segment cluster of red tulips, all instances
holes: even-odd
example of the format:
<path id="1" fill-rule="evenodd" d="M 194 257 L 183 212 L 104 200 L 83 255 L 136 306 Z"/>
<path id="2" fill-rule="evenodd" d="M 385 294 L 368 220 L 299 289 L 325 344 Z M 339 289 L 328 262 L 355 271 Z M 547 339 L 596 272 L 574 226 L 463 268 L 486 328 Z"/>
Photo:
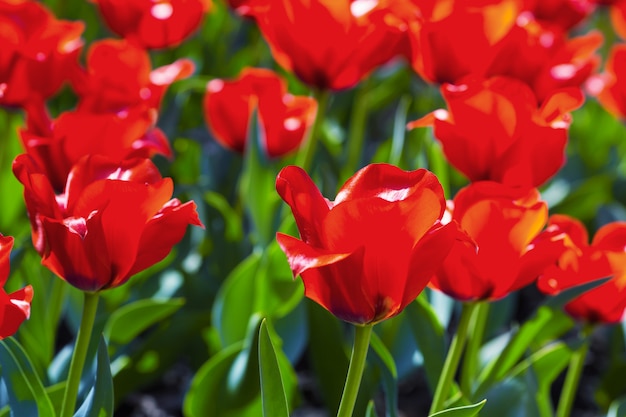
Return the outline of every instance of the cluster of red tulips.
<path id="1" fill-rule="evenodd" d="M 599 226 L 590 242 L 587 224 L 566 213 L 554 212 L 542 195 L 566 163 L 570 126 L 586 100 L 596 100 L 617 120 L 626 119 L 626 44 L 603 45 L 606 34 L 588 29 L 596 16 L 604 15 L 614 38 L 626 39 L 626 1 L 564 0 L 230 0 L 228 6 L 204 0 L 93 0 L 94 9 L 114 37 L 97 39 L 85 46 L 83 22 L 58 19 L 45 4 L 31 0 L 0 0 L 0 107 L 23 118 L 18 133 L 23 151 L 12 162 L 12 174 L 21 184 L 32 244 L 44 267 L 84 294 L 83 314 L 67 375 L 59 417 L 74 416 L 85 364 L 90 354 L 99 299 L 109 290 L 131 282 L 131 277 L 161 262 L 184 237 L 190 225 L 204 227 L 195 202 L 176 199 L 173 179 L 163 177 L 160 169 L 178 156 L 161 124 L 174 83 L 203 79 L 200 105 L 210 140 L 242 157 L 241 199 L 245 207 L 241 228 L 250 228 L 250 244 L 263 255 L 278 243 L 293 274 L 302 278 L 305 295 L 342 321 L 354 325 L 354 346 L 337 416 L 353 416 L 371 342 L 379 356 L 385 356 L 373 326 L 396 318 L 427 290 L 445 294 L 462 306 L 454 337 L 437 377 L 429 414 L 473 416 L 482 409 L 494 371 L 481 381 L 479 354 L 490 305 L 532 285 L 547 297 L 584 287 L 564 304 L 564 310 L 589 333 L 596 325 L 620 323 L 626 308 L 626 221 L 615 220 Z M 437 101 L 443 108 L 425 107 L 414 122 L 399 118 L 401 136 L 430 128 L 446 170 L 461 179 L 456 187 L 438 177 L 436 163 L 427 156 L 424 168 L 415 160 L 401 167 L 402 141 L 382 158 L 367 152 L 363 96 L 348 104 L 355 125 L 339 153 L 332 151 L 331 119 L 347 92 L 375 83 L 399 68 L 424 87 L 438 85 Z M 269 48 L 265 67 L 244 64 L 236 77 L 202 77 L 193 58 L 179 58 L 157 68 L 152 64 L 160 52 L 175 51 L 191 39 L 203 44 L 198 32 L 217 8 L 261 36 Z M 278 331 L 252 320 L 259 351 L 261 409 L 266 417 L 281 417 L 294 408 L 285 386 Z M 29 285 L 8 294 L 1 290 L 0 339 L 11 337 L 29 316 L 33 299 L 41 295 Z M 567 357 L 571 362 L 556 412 L 558 417 L 570 415 L 589 340 Z M 13 238 L 0 235 L 0 283 L 7 283 Z M 278 196 L 291 208 L 293 219 L 282 216 Z M 186 417 L 196 416 L 197 402 L 186 400 Z M 275 178 L 275 190 L 264 189 L 259 178 Z M 538 406 L 541 417 L 554 416 L 551 404 Z M 277 391 L 269 391 L 268 373 L 279 380 Z M 60 97 L 71 97 L 71 108 L 59 108 Z M 340 165 L 338 176 L 325 169 L 333 163 Z M 338 188 L 333 202 L 321 193 Z M 11 379 L 0 373 L 10 393 Z M 454 382 L 461 363 L 460 383 Z M 393 401 L 386 412 L 396 413 Z"/>

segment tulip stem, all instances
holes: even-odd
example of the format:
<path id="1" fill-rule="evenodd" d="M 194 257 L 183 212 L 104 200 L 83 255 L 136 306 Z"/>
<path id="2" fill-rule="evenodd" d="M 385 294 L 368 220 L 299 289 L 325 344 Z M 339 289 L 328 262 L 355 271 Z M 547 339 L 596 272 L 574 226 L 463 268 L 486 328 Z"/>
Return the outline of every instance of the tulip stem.
<path id="1" fill-rule="evenodd" d="M 463 304 L 460 320 L 454 337 L 451 344 L 442 370 L 439 378 L 429 413 L 430 415 L 442 410 L 445 402 L 449 395 L 450 390 L 463 350 L 472 316 L 475 309 L 478 303 L 470 302 Z"/>
<path id="2" fill-rule="evenodd" d="M 356 326 L 355 333 L 355 339 L 351 356 L 350 363 L 346 380 L 338 412 L 337 417 L 351 417 L 353 413 L 366 361 L 367 353 L 369 346 L 373 325 L 364 325 L 362 326 Z"/>
<path id="3" fill-rule="evenodd" d="M 557 408 L 556 417 L 569 417 L 570 415 L 576 393 L 579 383 L 589 345 L 588 335 L 589 335 L 591 328 L 586 328 L 583 332 L 583 341 L 581 346 L 572 353 L 568 369 Z"/>
<path id="4" fill-rule="evenodd" d="M 368 103 L 368 81 L 365 81 L 357 90 L 354 97 L 350 121 L 350 125 L 347 144 L 347 156 L 345 164 L 343 165 L 342 176 L 340 183 L 344 182 L 356 172 L 360 167 L 361 157 L 363 152 L 365 137 L 365 130 L 369 106 Z"/>
<path id="5" fill-rule="evenodd" d="M 479 353 L 483 340 L 490 306 L 488 302 L 477 302 L 472 319 L 470 324 L 471 332 L 468 336 L 466 351 L 464 357 L 463 366 L 461 374 L 461 386 L 463 393 L 472 398 L 472 384 L 476 376 Z"/>
<path id="6" fill-rule="evenodd" d="M 325 115 L 330 99 L 330 89 L 316 92 L 315 97 L 317 101 L 318 105 L 316 116 L 308 138 L 302 146 L 299 151 L 296 158 L 296 164 L 307 172 L 310 170 L 317 147 Z"/>
<path id="7" fill-rule="evenodd" d="M 95 320 L 99 296 L 97 292 L 94 293 L 84 292 L 84 300 L 83 311 L 75 345 L 72 357 L 65 391 L 63 401 L 60 417 L 72 417 L 76 406 L 76 402 L 83 369 L 91 337 L 93 327 Z"/>

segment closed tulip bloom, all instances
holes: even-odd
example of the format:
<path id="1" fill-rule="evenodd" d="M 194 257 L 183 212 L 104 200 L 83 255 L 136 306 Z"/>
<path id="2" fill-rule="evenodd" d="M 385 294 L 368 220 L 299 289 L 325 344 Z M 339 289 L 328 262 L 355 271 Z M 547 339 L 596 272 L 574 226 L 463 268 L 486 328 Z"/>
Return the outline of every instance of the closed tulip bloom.
<path id="1" fill-rule="evenodd" d="M 599 228 L 590 244 L 584 224 L 577 220 L 565 215 L 555 215 L 550 218 L 549 227 L 544 233 L 549 236 L 566 235 L 569 242 L 565 251 L 559 258 L 557 263 L 547 269 L 537 283 L 538 287 L 542 292 L 553 295 L 570 288 L 604 278 L 611 277 L 608 281 L 588 291 L 566 304 L 565 309 L 573 318 L 594 323 L 616 323 L 621 320 L 626 306 L 626 222 L 613 222 Z"/>
<path id="2" fill-rule="evenodd" d="M 301 275 L 305 287 L 305 295 L 341 319 L 358 325 L 373 324 L 399 314 L 424 289 L 433 273 L 441 264 L 457 236 L 456 224 L 442 226 L 440 222 L 446 206 L 441 185 L 432 173 L 422 169 L 408 172 L 387 164 L 372 164 L 359 171 L 343 185 L 333 203 L 324 198 L 309 176 L 299 167 L 287 166 L 277 176 L 276 188 L 283 200 L 290 206 L 300 233 L 300 239 L 280 233 L 276 234 L 278 243 L 286 254 L 294 276 Z"/>
<path id="3" fill-rule="evenodd" d="M 554 175 L 565 162 L 565 148 L 567 141 L 568 129 L 571 119 L 569 112 L 582 105 L 584 98 L 579 89 L 568 89 L 555 92 L 539 106 L 533 93 L 528 86 L 517 80 L 503 77 L 495 77 L 488 80 L 470 80 L 458 85 L 442 85 L 441 92 L 448 105 L 448 110 L 439 109 L 408 125 L 409 128 L 433 126 L 435 138 L 441 142 L 444 154 L 450 163 L 471 181 L 491 180 L 513 186 L 536 187 L 544 183 Z"/>
<path id="4" fill-rule="evenodd" d="M 141 47 L 153 49 L 166 48 L 177 46 L 193 33 L 201 24 L 205 13 L 209 11 L 211 4 L 210 0 L 93 0 L 107 25 L 112 31 L 136 44 Z"/>
<path id="5" fill-rule="evenodd" d="M 612 47 L 607 60 L 604 73 L 598 75 L 591 78 L 587 84 L 588 90 L 591 94 L 595 95 L 604 108 L 616 117 L 626 120 L 626 45 L 620 44 Z"/>
<path id="6" fill-rule="evenodd" d="M 106 39 L 92 43 L 86 56 L 86 67 L 73 72 L 71 81 L 73 88 L 79 97 L 78 109 L 93 112 L 125 112 L 128 108 L 140 106 L 158 111 L 164 94 L 169 86 L 175 81 L 186 78 L 194 72 L 194 63 L 187 59 L 180 59 L 171 64 L 153 69 L 148 52 L 143 49 L 123 40 Z"/>
<path id="7" fill-rule="evenodd" d="M 421 77 L 428 81 L 438 83 L 455 83 L 462 78 L 469 75 L 484 75 L 486 71 L 501 47 L 502 41 L 515 24 L 515 18 L 521 11 L 522 3 L 518 0 L 475 0 L 467 1 L 450 0 L 446 1 L 419 2 L 423 17 L 419 30 L 412 30 L 409 34 L 412 46 L 412 66 Z"/>
<path id="8" fill-rule="evenodd" d="M 282 67 L 292 72 L 304 82 L 319 89 L 339 90 L 352 87 L 377 67 L 399 54 L 404 35 L 394 24 L 388 25 L 376 13 L 385 4 L 366 0 L 269 0 L 256 7 L 253 16 L 270 48 L 274 58 Z M 373 13 L 377 16 L 372 20 Z"/>
<path id="9" fill-rule="evenodd" d="M 14 174 L 24 186 L 24 196 L 31 223 L 33 244 L 42 257 L 42 263 L 57 275 L 80 290 L 94 292 L 119 286 L 124 283 L 133 275 L 162 260 L 182 238 L 189 224 L 201 226 L 193 201 L 182 204 L 178 199 L 172 199 L 173 185 L 171 179 L 162 177 L 154 164 L 147 159 L 136 159 L 114 162 L 99 156 L 88 156 L 79 161 L 70 172 L 64 192 L 56 196 L 49 181 L 30 156 L 24 154 L 17 157 L 13 165 Z"/>
<path id="10" fill-rule="evenodd" d="M 0 105 L 25 107 L 31 100 L 42 102 L 56 93 L 67 79 L 73 68 L 78 65 L 77 58 L 83 43 L 81 36 L 84 26 L 83 22 L 73 22 L 58 20 L 43 6 L 38 1 L 22 0 L 0 0 L 0 52 Z"/>
<path id="11" fill-rule="evenodd" d="M 543 22 L 537 21 L 531 13 L 526 12 L 519 15 L 514 26 L 503 40 L 501 48 L 485 74 L 487 76 L 505 76 L 519 79 L 531 87 L 539 102 L 543 102 L 556 90 L 573 87 L 580 88 L 599 65 L 600 59 L 595 53 L 604 40 L 601 33 L 597 31 L 591 31 L 583 35 L 572 38 L 568 37 L 566 32 L 562 28 L 546 26 Z"/>
<path id="12" fill-rule="evenodd" d="M 448 218 L 456 221 L 469 237 L 475 242 L 475 246 L 468 244 L 469 240 L 457 242 L 431 281 L 431 286 L 461 301 L 497 300 L 534 282 L 549 265 L 554 263 L 563 250 L 564 244 L 560 236 L 555 236 L 548 239 L 536 239 L 548 220 L 548 209 L 546 203 L 540 200 L 538 192 L 534 189 L 519 189 L 492 182 L 476 182 L 459 191 L 450 205 Z"/>
<path id="13" fill-rule="evenodd" d="M 14 334 L 23 321 L 29 318 L 30 312 L 30 305 L 33 295 L 33 290 L 30 285 L 23 288 L 8 295 L 3 288 L 9 276 L 10 268 L 10 253 L 13 246 L 13 238 L 9 236 L 4 236 L 0 234 L 0 339 L 3 339 Z"/>
<path id="14" fill-rule="evenodd" d="M 132 108 L 128 111 L 120 113 L 94 113 L 83 111 L 72 111 L 63 113 L 51 123 L 48 131 L 40 133 L 30 127 L 19 131 L 25 151 L 35 159 L 55 190 L 60 192 L 64 189 L 68 175 L 73 165 L 86 155 L 102 155 L 117 161 L 130 158 L 147 158 L 157 154 L 171 156 L 171 149 L 168 141 L 163 132 L 155 126 L 154 113 L 141 108 Z"/>
<path id="15" fill-rule="evenodd" d="M 309 97 L 291 95 L 287 91 L 286 83 L 274 72 L 267 69 L 245 68 L 237 79 L 231 81 L 216 79 L 209 82 L 204 101 L 205 119 L 216 140 L 225 147 L 240 153 L 244 152 L 248 138 L 249 120 L 253 111 L 257 109 L 260 124 L 263 130 L 263 140 L 261 145 L 268 156 L 273 158 L 282 156 L 297 149 L 304 139 L 315 118 L 317 107 L 316 101 Z"/>

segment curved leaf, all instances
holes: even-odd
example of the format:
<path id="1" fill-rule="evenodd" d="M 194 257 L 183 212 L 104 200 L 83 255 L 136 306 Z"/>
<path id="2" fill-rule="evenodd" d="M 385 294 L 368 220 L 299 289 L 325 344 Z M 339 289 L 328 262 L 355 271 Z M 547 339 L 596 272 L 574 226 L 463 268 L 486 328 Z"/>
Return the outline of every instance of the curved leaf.
<path id="1" fill-rule="evenodd" d="M 289 410 L 279 366 L 275 350 L 267 326 L 266 319 L 262 320 L 259 332 L 259 365 L 261 388 L 261 392 L 263 407 L 263 417 L 289 417 Z"/>

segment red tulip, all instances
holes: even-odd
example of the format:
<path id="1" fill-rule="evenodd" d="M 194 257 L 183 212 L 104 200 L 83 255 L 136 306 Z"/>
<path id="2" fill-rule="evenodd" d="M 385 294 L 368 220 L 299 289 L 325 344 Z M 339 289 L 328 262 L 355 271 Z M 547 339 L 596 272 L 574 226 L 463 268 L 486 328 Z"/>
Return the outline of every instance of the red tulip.
<path id="1" fill-rule="evenodd" d="M 485 81 L 471 80 L 459 85 L 443 85 L 441 91 L 448 105 L 448 110 L 439 109 L 408 125 L 409 128 L 434 126 L 434 136 L 441 142 L 448 161 L 472 181 L 491 180 L 514 186 L 535 187 L 544 183 L 560 169 L 564 162 L 564 154 L 570 117 L 568 112 L 583 104 L 583 95 L 577 88 L 555 92 L 538 107 L 536 99 L 528 86 L 514 79 L 496 77 Z"/>
<path id="2" fill-rule="evenodd" d="M 201 226 L 193 202 L 182 203 L 177 199 L 171 199 L 173 188 L 171 179 L 161 177 L 155 165 L 147 159 L 136 159 L 115 163 L 99 156 L 85 157 L 74 166 L 68 177 L 65 192 L 56 196 L 48 179 L 29 155 L 19 155 L 13 163 L 13 172 L 25 188 L 24 195 L 31 222 L 33 244 L 42 257 L 42 263 L 52 271 L 70 284 L 84 291 L 98 291 L 119 286 L 124 283 L 133 275 L 162 260 L 184 235 L 188 224 Z"/>
<path id="3" fill-rule="evenodd" d="M 423 21 L 419 29 L 410 33 L 413 50 L 412 65 L 416 72 L 425 80 L 438 83 L 455 83 L 460 79 L 468 75 L 483 75 L 501 48 L 501 42 L 515 24 L 515 18 L 521 10 L 521 2 L 517 0 L 473 0 L 466 1 L 426 2 L 426 7 L 422 6 Z"/>
<path id="4" fill-rule="evenodd" d="M 622 39 L 626 40 L 626 0 L 618 0 L 610 2 L 610 15 L 612 24 L 615 31 Z"/>
<path id="5" fill-rule="evenodd" d="M 84 111 L 63 112 L 51 125 L 49 130 L 45 135 L 30 128 L 21 130 L 20 134 L 26 152 L 33 157 L 46 175 L 55 190 L 59 191 L 63 190 L 69 173 L 73 165 L 86 155 L 102 155 L 115 160 L 120 160 L 137 157 L 148 158 L 158 153 L 167 156 L 171 156 L 171 150 L 167 139 L 162 131 L 154 126 L 154 113 L 140 108 L 132 108 L 128 111 L 117 113 L 92 113 Z"/>
<path id="6" fill-rule="evenodd" d="M 0 339 L 3 339 L 14 334 L 23 321 L 29 318 L 30 314 L 30 305 L 33 295 L 33 290 L 30 285 L 23 288 L 8 295 L 3 288 L 8 278 L 10 269 L 10 253 L 13 246 L 13 237 L 0 235 L 0 332 Z"/>
<path id="7" fill-rule="evenodd" d="M 284 68 L 295 73 L 303 82 L 321 89 L 339 90 L 352 87 L 377 67 L 399 54 L 404 35 L 394 24 L 386 25 L 383 19 L 372 15 L 384 5 L 366 0 L 267 0 L 263 7 L 257 7 L 253 15 L 265 39 L 268 43 L 275 60 Z"/>
<path id="8" fill-rule="evenodd" d="M 211 4 L 211 0 L 93 0 L 97 5 L 100 12 L 109 28 L 114 32 L 140 46 L 151 49 L 173 47 L 181 43 L 195 31 L 201 24 L 205 13 L 209 11 Z"/>
<path id="9" fill-rule="evenodd" d="M 626 305 L 626 222 L 614 222 L 601 227 L 596 233 L 590 245 L 587 232 L 584 226 L 577 220 L 565 215 L 555 215 L 550 218 L 549 226 L 544 234 L 550 236 L 567 235 L 569 244 L 567 249 L 560 257 L 557 264 L 550 266 L 537 282 L 539 289 L 545 293 L 553 295 L 567 289 L 603 278 L 611 277 L 610 280 L 588 291 L 567 304 L 564 309 L 575 318 L 591 322 L 614 323 L 621 321 Z"/>
<path id="10" fill-rule="evenodd" d="M 618 118 L 626 119 L 626 44 L 620 44 L 612 47 L 607 61 L 604 73 L 591 78 L 587 84 L 588 89 L 591 94 L 596 95 L 601 104 L 610 112 Z"/>
<path id="11" fill-rule="evenodd" d="M 534 189 L 525 189 L 513 188 L 493 182 L 476 182 L 459 191 L 450 205 L 451 219 L 457 221 L 460 226 L 475 243 L 476 247 L 467 242 L 457 242 L 431 281 L 431 286 L 461 301 L 492 300 L 499 299 L 535 281 L 547 266 L 554 263 L 563 250 L 564 242 L 558 237 L 547 239 L 535 239 L 548 220 L 548 209 L 546 203 L 539 199 L 539 193 Z"/>
<path id="12" fill-rule="evenodd" d="M 43 6 L 39 2 L 26 0 L 0 0 L 0 60 L 0 105 L 23 106 L 32 101 L 42 102 L 57 92 L 77 64 L 77 58 L 83 43 L 81 36 L 84 26 L 82 22 L 73 22 L 58 20 Z"/>
<path id="13" fill-rule="evenodd" d="M 535 18 L 543 23 L 557 27 L 563 30 L 569 30 L 580 23 L 592 13 L 595 9 L 597 4 L 597 0 L 525 0 L 525 9 L 531 11 Z"/>
<path id="14" fill-rule="evenodd" d="M 186 78 L 194 72 L 194 65 L 192 61 L 185 59 L 180 59 L 169 65 L 163 66 L 152 70 L 150 59 L 147 51 L 122 40 L 107 39 L 95 42 L 90 46 L 87 55 L 87 67 L 73 74 L 72 85 L 80 99 L 78 109 L 93 112 L 116 112 L 125 111 L 131 107 L 142 106 L 157 111 L 168 86 L 175 81 Z"/>
<path id="15" fill-rule="evenodd" d="M 571 87 L 580 87 L 598 66 L 600 58 L 594 54 L 603 41 L 603 37 L 597 30 L 575 38 L 568 38 L 562 29 L 555 27 L 548 27 L 535 19 L 531 13 L 522 13 L 517 17 L 516 24 L 502 41 L 501 48 L 485 74 L 489 76 L 502 75 L 519 79 L 529 85 L 533 90 L 539 102 L 543 102 L 556 90 Z"/>
<path id="16" fill-rule="evenodd" d="M 291 208 L 299 230 L 301 240 L 278 232 L 277 241 L 286 254 L 294 276 L 301 275 L 304 282 L 306 296 L 318 303 L 340 319 L 357 324 L 372 324 L 399 314 L 423 289 L 448 252 L 457 234 L 456 225 L 441 226 L 440 221 L 445 209 L 445 202 L 441 185 L 433 174 L 423 169 L 407 172 L 387 164 L 373 164 L 362 169 L 344 184 L 333 203 L 326 200 L 306 173 L 299 167 L 287 166 L 277 176 L 276 187 L 281 197 Z"/>
<path id="17" fill-rule="evenodd" d="M 317 104 L 313 98 L 292 95 L 287 92 L 286 83 L 276 74 L 270 70 L 246 68 L 236 80 L 230 81 L 215 79 L 208 83 L 204 103 L 205 118 L 211 131 L 219 143 L 230 149 L 243 153 L 246 146 L 251 112 L 257 107 L 260 122 L 264 132 L 264 140 L 262 145 L 269 157 L 280 157 L 298 148 L 315 119 Z"/>

